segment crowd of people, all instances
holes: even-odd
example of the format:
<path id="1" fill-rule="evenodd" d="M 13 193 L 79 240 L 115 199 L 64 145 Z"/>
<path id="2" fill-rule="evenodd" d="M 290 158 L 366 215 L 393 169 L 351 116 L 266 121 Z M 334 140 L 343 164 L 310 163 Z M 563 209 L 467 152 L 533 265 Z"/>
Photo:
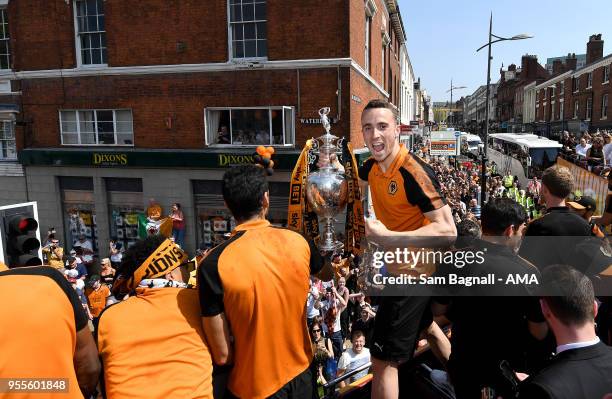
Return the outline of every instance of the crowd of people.
<path id="1" fill-rule="evenodd" d="M 612 391 L 612 336 L 610 302 L 610 287 L 612 252 L 593 231 L 586 201 L 581 212 L 572 211 L 567 200 L 573 189 L 573 177 L 566 168 L 551 167 L 528 190 L 547 210 L 535 219 L 517 198 L 518 182 L 512 176 L 495 176 L 495 166 L 489 165 L 488 202 L 480 203 L 478 163 L 452 166 L 437 159 L 419 157 L 397 142 L 399 131 L 391 104 L 372 99 L 362 113 L 362 134 L 372 155 L 359 170 L 363 191 L 368 187 L 375 216 L 365 219 L 366 239 L 387 252 L 402 248 L 445 248 L 454 260 L 466 252 L 482 253 L 482 260 L 464 268 L 453 261 L 440 261 L 432 271 L 426 263 L 385 262 L 379 273 L 390 280 L 409 275 L 487 279 L 492 274 L 503 282 L 441 286 L 445 295 L 417 294 L 412 286 L 387 284 L 374 290 L 364 277 L 361 257 L 320 251 L 311 237 L 271 225 L 267 218 L 270 202 L 268 181 L 261 168 L 248 164 L 227 169 L 222 181 L 223 199 L 238 224 L 228 240 L 207 252 L 192 274 L 194 264 L 176 241 L 154 234 L 119 252 L 111 245 L 94 277 L 82 243 L 66 266 L 58 240 L 50 235 L 46 266 L 15 268 L 0 272 L 0 301 L 13 306 L 0 306 L 0 319 L 15 321 L 9 328 L 0 329 L 0 377 L 35 378 L 60 375 L 67 382 L 65 397 L 150 398 L 313 398 L 318 396 L 318 386 L 361 368 L 337 386 L 366 382 L 373 398 L 426 397 L 414 391 L 417 387 L 399 383 L 405 366 L 415 362 L 415 352 L 424 339 L 435 356 L 438 377 L 427 376 L 430 392 L 446 392 L 448 397 L 608 399 Z M 612 201 L 608 201 L 604 215 L 596 224 L 612 223 Z M 506 283 L 517 276 L 536 283 Z M 342 167 L 337 160 L 329 159 L 339 171 Z M 452 328 L 450 340 L 442 328 Z"/>
<path id="2" fill-rule="evenodd" d="M 606 130 L 598 131 L 591 133 L 585 131 L 578 135 L 564 131 L 559 141 L 563 146 L 561 150 L 561 156 L 594 173 L 599 175 L 608 172 L 612 163 L 612 133 Z"/>

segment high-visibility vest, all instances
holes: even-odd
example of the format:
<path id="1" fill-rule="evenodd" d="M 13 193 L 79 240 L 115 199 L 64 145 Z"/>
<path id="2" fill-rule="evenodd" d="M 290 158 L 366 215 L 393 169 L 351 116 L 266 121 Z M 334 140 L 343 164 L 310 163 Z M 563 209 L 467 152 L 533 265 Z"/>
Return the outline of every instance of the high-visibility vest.
<path id="1" fill-rule="evenodd" d="M 518 202 L 517 198 L 518 196 L 518 189 L 514 187 L 510 187 L 508 190 L 508 198 L 512 199 Z"/>
<path id="2" fill-rule="evenodd" d="M 509 176 L 505 176 L 503 180 L 504 184 L 505 187 L 510 188 L 511 188 L 513 184 L 514 178 L 512 175 L 507 175 Z"/>
<path id="3" fill-rule="evenodd" d="M 526 207 L 525 196 L 523 196 L 519 193 L 517 193 L 516 196 L 516 202 L 520 204 L 522 207 Z"/>
<path id="4" fill-rule="evenodd" d="M 525 204 L 525 205 L 528 211 L 534 207 L 534 201 L 532 197 L 526 197 Z"/>
<path id="5" fill-rule="evenodd" d="M 534 219 L 538 218 L 542 216 L 542 212 L 536 209 L 534 209 L 532 213 L 532 219 Z"/>

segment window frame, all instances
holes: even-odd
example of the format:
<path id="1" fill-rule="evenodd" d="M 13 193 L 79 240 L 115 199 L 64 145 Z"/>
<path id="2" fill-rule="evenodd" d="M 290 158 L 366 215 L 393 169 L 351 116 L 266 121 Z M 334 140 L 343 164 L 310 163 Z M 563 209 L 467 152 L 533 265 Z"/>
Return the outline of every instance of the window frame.
<path id="1" fill-rule="evenodd" d="M 2 145 L 0 145 L 0 162 L 13 162 L 18 160 L 17 149 L 16 135 L 15 131 L 16 123 L 13 115 L 12 117 L 8 117 L 4 116 L 0 116 L 0 123 L 3 125 L 1 129 L 4 131 L 4 127 L 6 124 L 10 124 L 13 134 L 13 139 L 8 139 L 0 136 L 0 143 L 13 141 L 14 151 L 15 157 L 4 157 L 2 154 Z"/>
<path id="2" fill-rule="evenodd" d="M 365 52 L 364 69 L 369 75 L 371 72 L 371 62 L 370 58 L 371 48 L 371 34 L 372 16 L 369 16 L 366 12 L 365 23 L 365 43 L 364 50 Z"/>
<path id="3" fill-rule="evenodd" d="M 10 38 L 9 30 L 8 11 L 8 4 L 2 4 L 0 7 L 0 13 L 2 13 L 0 23 L 6 26 L 5 32 L 5 37 L 0 39 L 0 41 L 6 42 L 7 54 L 2 55 L 3 57 L 6 56 L 7 62 L 7 68 L 1 68 L 0 66 L 0 71 L 12 71 L 11 58 L 12 58 Z"/>
<path id="4" fill-rule="evenodd" d="M 585 111 L 585 120 L 586 120 L 590 121 L 592 118 L 593 109 L 592 105 L 592 100 L 591 98 L 587 98 L 586 102 Z"/>
<path id="5" fill-rule="evenodd" d="M 266 20 L 259 20 L 255 19 L 255 15 L 253 15 L 254 19 L 252 21 L 244 22 L 245 21 L 237 22 L 232 22 L 231 17 L 231 8 L 232 4 L 229 3 L 233 0 L 227 0 L 226 4 L 227 6 L 227 19 L 228 23 L 227 27 L 228 31 L 228 59 L 233 62 L 238 62 L 242 61 L 247 62 L 267 61 L 269 52 L 268 41 L 268 27 L 267 29 L 268 21 L 268 0 L 255 0 L 253 1 L 266 4 Z M 255 24 L 261 23 L 265 23 L 266 31 L 266 56 L 244 57 L 234 57 L 233 36 L 233 25 L 238 24 L 242 24 L 242 25 L 250 23 Z M 255 39 L 257 50 L 257 44 L 258 38 Z M 245 42 L 244 35 L 242 41 Z"/>
<path id="6" fill-rule="evenodd" d="M 590 89 L 592 88 L 593 72 L 589 72 L 587 75 L 587 85 L 586 89 Z"/>
<path id="7" fill-rule="evenodd" d="M 608 114 L 608 110 L 607 109 L 609 105 L 609 98 L 608 93 L 606 93 L 602 95 L 602 100 L 601 115 L 600 119 L 602 120 L 607 119 Z"/>
<path id="8" fill-rule="evenodd" d="M 82 58 L 82 51 L 80 34 L 78 22 L 78 12 L 77 3 L 85 1 L 87 0 L 72 0 L 73 8 L 73 20 L 74 28 L 75 46 L 76 54 L 77 68 L 99 68 L 108 66 L 108 47 L 104 47 L 107 49 L 107 58 L 105 62 L 98 64 L 91 63 L 89 64 L 84 64 Z M 87 34 L 96 33 L 103 33 L 106 37 L 106 30 L 102 31 L 88 31 Z M 103 14 L 105 19 L 105 30 L 106 28 L 106 14 Z M 95 0 L 100 1 L 103 5 L 104 0 Z"/>
<path id="9" fill-rule="evenodd" d="M 288 148 L 295 148 L 296 134 L 295 128 L 296 124 L 296 108 L 292 106 L 260 106 L 238 107 L 204 107 L 204 130 L 205 144 L 207 147 L 222 148 L 253 148 L 261 145 Z M 211 133 L 209 132 L 208 115 L 208 111 L 230 111 L 229 119 L 230 121 L 229 125 L 230 139 L 233 142 L 233 132 L 231 110 L 261 110 L 268 110 L 270 142 L 266 144 L 225 144 L 211 143 Z M 282 134 L 283 138 L 283 144 L 273 144 L 272 117 L 271 112 L 275 110 L 281 112 L 283 128 Z M 286 143 L 286 136 L 285 111 L 290 111 L 292 116 L 291 121 L 291 139 L 292 143 Z"/>
<path id="10" fill-rule="evenodd" d="M 135 147 L 134 123 L 133 110 L 130 108 L 124 108 L 106 109 L 108 108 L 92 109 L 58 109 L 59 118 L 60 136 L 61 146 L 77 146 L 100 147 Z M 98 141 L 99 137 L 98 126 L 98 117 L 97 115 L 98 111 L 113 111 L 113 124 L 114 144 L 99 144 Z M 117 138 L 117 121 L 116 112 L 119 111 L 129 111 L 132 117 L 131 120 L 132 144 L 119 144 Z M 96 143 L 81 143 L 81 134 L 80 127 L 79 112 L 87 112 L 92 110 L 94 113 L 94 132 Z M 75 112 L 76 117 L 75 121 L 77 128 L 77 135 L 79 143 L 71 144 L 73 143 L 64 143 L 64 133 L 62 129 L 62 112 Z"/>
<path id="11" fill-rule="evenodd" d="M 610 79 L 610 69 L 612 64 L 608 64 L 603 67 L 602 74 L 602 84 L 608 84 Z"/>
<path id="12" fill-rule="evenodd" d="M 574 106 L 573 119 L 578 119 L 579 109 L 579 100 L 575 100 L 574 102 Z"/>
<path id="13" fill-rule="evenodd" d="M 572 86 L 573 92 L 573 93 L 577 93 L 579 90 L 579 77 L 574 77 L 572 81 L 573 87 Z"/>

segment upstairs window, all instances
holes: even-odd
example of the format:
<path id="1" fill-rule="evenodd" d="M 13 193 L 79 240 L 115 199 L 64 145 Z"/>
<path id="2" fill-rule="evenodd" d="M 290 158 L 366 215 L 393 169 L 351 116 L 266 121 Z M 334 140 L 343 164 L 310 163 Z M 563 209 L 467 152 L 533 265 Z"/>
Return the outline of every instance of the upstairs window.
<path id="1" fill-rule="evenodd" d="M 574 77 L 572 80 L 572 86 L 573 92 L 577 92 L 579 89 L 579 79 L 578 77 Z"/>
<path id="2" fill-rule="evenodd" d="M 110 145 L 121 146 L 133 146 L 133 135 L 132 114 L 131 110 L 120 109 L 114 110 L 64 110 L 60 111 L 60 117 L 61 137 L 62 145 L 93 145 L 106 146 Z"/>
<path id="3" fill-rule="evenodd" d="M 578 118 L 579 108 L 579 102 L 577 99 L 574 103 L 574 109 L 573 118 L 576 119 Z"/>
<path id="4" fill-rule="evenodd" d="M 592 74 L 593 76 L 592 72 L 589 72 L 587 75 L 587 88 L 591 88 L 592 86 Z"/>
<path id="5" fill-rule="evenodd" d="M 233 59 L 264 58 L 268 56 L 267 47 L 267 31 L 266 22 L 267 6 L 265 0 L 229 0 L 231 50 Z"/>
<path id="6" fill-rule="evenodd" d="M 592 118 L 592 99 L 588 98 L 586 104 L 586 119 L 589 120 Z"/>
<path id="7" fill-rule="evenodd" d="M 604 94 L 602 97 L 602 98 L 601 119 L 605 119 L 607 118 L 608 100 L 608 94 Z"/>
<path id="8" fill-rule="evenodd" d="M 237 108 L 209 108 L 205 110 L 206 120 L 206 137 L 208 145 L 222 145 L 245 146 L 271 145 L 288 146 L 294 144 L 294 108 L 286 106 L 279 107 Z"/>
<path id="9" fill-rule="evenodd" d="M 0 65 L 0 69 L 10 69 L 10 43 L 8 21 L 7 11 L 6 8 L 0 8 Z"/>
<path id="10" fill-rule="evenodd" d="M 603 72 L 602 83 L 606 83 L 609 82 L 610 69 L 610 65 L 608 65 L 603 68 Z"/>
<path id="11" fill-rule="evenodd" d="M 76 21 L 75 23 L 77 36 L 76 44 L 77 48 L 77 57 L 79 65 L 103 65 L 107 64 L 107 49 L 105 33 L 104 0 L 78 0 L 74 2 Z"/>

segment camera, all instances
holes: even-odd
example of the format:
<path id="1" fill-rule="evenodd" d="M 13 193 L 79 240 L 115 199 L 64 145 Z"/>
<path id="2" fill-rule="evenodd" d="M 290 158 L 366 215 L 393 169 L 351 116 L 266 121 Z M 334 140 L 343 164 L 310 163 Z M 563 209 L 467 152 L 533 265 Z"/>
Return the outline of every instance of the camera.
<path id="1" fill-rule="evenodd" d="M 56 234 L 56 231 L 54 227 L 50 227 L 48 231 L 48 234 Z"/>
<path id="2" fill-rule="evenodd" d="M 327 293 L 331 293 L 333 292 L 332 287 L 327 287 L 326 290 Z"/>

